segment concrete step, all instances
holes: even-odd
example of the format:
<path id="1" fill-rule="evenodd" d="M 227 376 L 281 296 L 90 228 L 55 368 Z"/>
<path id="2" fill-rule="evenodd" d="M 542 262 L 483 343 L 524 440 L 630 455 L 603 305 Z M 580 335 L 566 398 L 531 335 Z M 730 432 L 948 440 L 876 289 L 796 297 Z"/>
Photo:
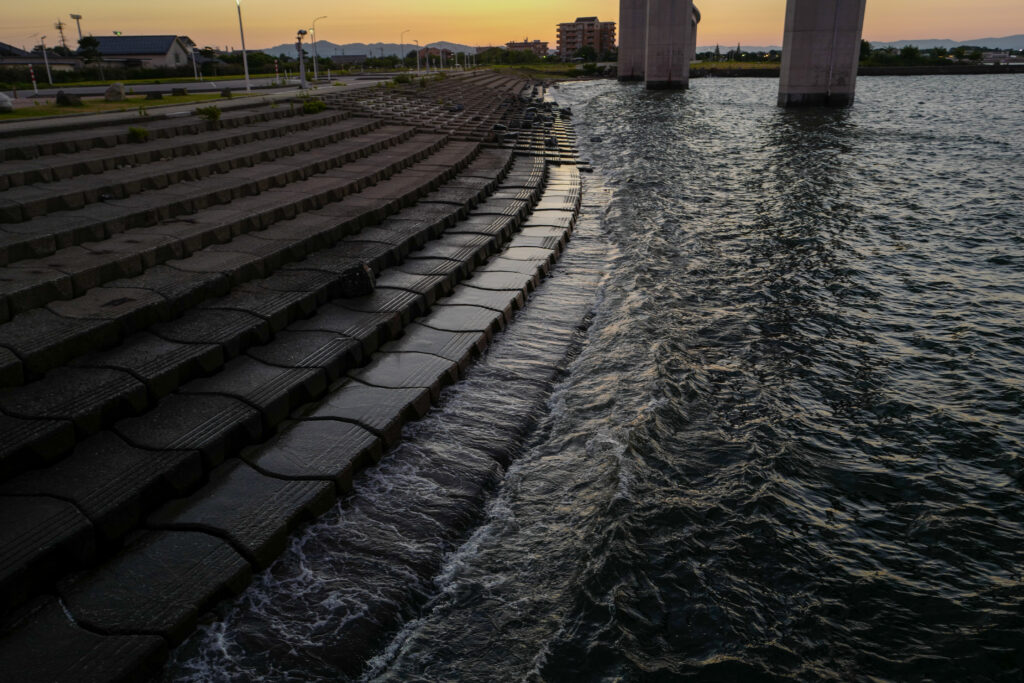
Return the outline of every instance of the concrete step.
<path id="1" fill-rule="evenodd" d="M 328 299 L 352 295 L 351 270 L 362 269 L 366 255 L 380 271 L 386 251 L 406 252 L 457 219 L 457 207 L 425 219 L 419 206 L 385 221 L 377 228 L 343 239 L 337 247 L 312 252 L 309 258 L 296 261 L 282 271 L 231 289 L 232 279 L 241 273 L 214 272 L 209 279 L 187 278 L 182 286 L 182 271 L 168 272 L 168 284 L 156 290 L 161 297 L 152 301 L 157 308 L 178 301 L 184 316 L 153 325 L 149 332 L 133 335 L 115 349 L 90 353 L 74 361 L 73 368 L 55 371 L 23 387 L 0 390 L 0 414 L 7 418 L 10 438 L 0 449 L 0 475 L 44 464 L 68 449 L 68 427 L 82 439 L 120 416 L 138 413 L 191 378 L 214 371 L 252 345 L 263 343 L 291 322 L 308 316 Z M 315 245 L 323 238 L 328 245 L 338 241 L 337 216 L 344 202 L 327 209 L 331 219 L 317 239 L 305 232 L 289 243 L 287 229 L 279 237 L 293 250 L 301 240 Z M 462 143 L 463 162 L 420 182 L 424 191 L 444 180 L 476 153 L 476 146 Z M 493 162 L 494 156 L 508 160 L 507 154 L 490 152 L 467 169 L 478 175 L 488 168 L 496 177 L 505 170 Z M 82 335 L 59 343 L 80 350 L 89 349 L 90 336 Z M 154 287 L 163 272 L 153 268 L 145 286 Z M 386 327 L 394 316 L 370 317 L 376 327 Z M 355 232 L 365 221 L 358 215 L 358 207 L 349 232 Z M 353 299 L 351 306 L 367 308 L 363 302 Z M 102 291 L 122 292 L 124 288 L 98 288 Z"/>
<path id="2" fill-rule="evenodd" d="M 100 148 L 109 148 L 130 143 L 128 125 L 121 123 L 107 126 L 87 128 L 79 131 L 65 131 L 53 132 L 45 129 L 35 133 L 23 133 L 11 138 L 0 138 L 0 161 L 23 160 L 58 154 L 68 154 Z M 220 129 L 226 129 L 298 116 L 302 109 L 288 106 L 273 107 L 266 105 L 257 105 L 251 108 L 233 111 L 225 111 L 218 122 Z M 152 121 L 145 124 L 151 139 L 170 138 L 185 135 L 193 135 L 208 130 L 208 122 L 197 114 L 184 117 Z"/>
<path id="3" fill-rule="evenodd" d="M 209 151 L 199 156 L 184 156 L 167 160 L 162 159 L 136 167 L 114 169 L 93 175 L 86 175 L 45 183 L 12 187 L 0 194 L 0 225 L 15 224 L 52 213 L 79 209 L 98 202 L 125 198 L 152 190 L 158 190 L 183 182 L 200 180 L 208 176 L 292 156 L 315 148 L 328 146 L 352 136 L 367 132 L 376 124 L 374 119 L 353 119 L 337 122 L 332 125 L 291 134 L 280 139 L 256 140 L 228 148 Z"/>
<path id="4" fill-rule="evenodd" d="M 291 118 L 269 122 L 261 121 L 224 129 L 216 122 L 213 129 L 185 136 L 157 139 L 140 143 L 129 143 L 110 148 L 100 148 L 25 160 L 7 160 L 0 169 L 0 191 L 19 186 L 65 180 L 75 176 L 101 173 L 124 167 L 134 167 L 184 156 L 198 155 L 206 152 L 291 134 L 337 123 L 347 117 L 343 112 L 329 111 L 313 115 Z"/>
<path id="5" fill-rule="evenodd" d="M 151 226 L 183 215 L 192 214 L 212 206 L 229 203 L 240 198 L 254 195 L 320 174 L 384 147 L 386 142 L 396 131 L 403 130 L 402 136 L 411 136 L 414 131 L 407 127 L 391 127 L 378 130 L 379 122 L 372 122 L 361 133 L 354 131 L 353 138 L 294 157 L 281 159 L 271 163 L 262 163 L 252 168 L 236 169 L 233 173 L 208 176 L 200 182 L 183 182 L 161 190 L 153 190 L 136 197 L 109 200 L 72 212 L 59 212 L 20 223 L 0 226 L 0 266 L 27 259 L 45 257 L 62 248 L 102 240 L 135 228 Z"/>
<path id="6" fill-rule="evenodd" d="M 489 308 L 478 314 L 467 311 L 452 315 L 449 310 L 476 308 L 461 304 L 434 311 L 410 328 L 408 334 L 389 345 L 364 368 L 355 372 L 322 402 L 283 429 L 274 439 L 245 453 L 244 460 L 251 470 L 234 461 L 217 470 L 211 483 L 189 497 L 168 504 L 148 518 L 151 527 L 178 530 L 202 529 L 226 541 L 256 569 L 270 565 L 288 530 L 315 514 L 316 509 L 325 503 L 329 493 L 313 487 L 327 482 L 343 493 L 351 483 L 352 471 L 376 461 L 379 451 L 369 445 L 376 441 L 381 448 L 407 422 L 426 414 L 437 384 L 449 381 L 459 368 L 458 358 L 480 352 L 480 336 L 489 317 L 501 315 Z M 141 596 L 163 594 L 166 574 L 158 567 L 150 579 L 141 570 L 132 547 L 100 569 L 85 572 L 72 580 L 87 585 L 102 578 L 104 588 L 79 597 L 78 603 L 100 604 L 103 595 L 121 585 Z M 146 623 L 160 623 L 161 604 L 148 605 L 141 599 L 109 614 L 110 625 L 127 618 Z M 175 562 L 189 566 L 202 565 L 202 553 L 182 550 L 175 554 Z M 79 619 L 90 619 L 90 611 L 67 599 L 69 612 Z M 447 333 L 439 329 L 460 318 L 470 333 Z M 515 288 L 503 291 L 510 302 L 523 294 Z M 524 368 L 522 374 L 526 383 L 536 374 L 536 368 Z M 573 333 L 571 327 L 548 336 L 563 338 Z M 105 632 L 138 633 L 142 629 L 120 630 L 107 626 Z M 379 616 L 391 623 L 388 614 L 399 608 L 393 604 Z M 142 538 L 151 538 L 166 531 L 150 531 Z M 169 634 L 171 628 L 159 627 L 156 631 Z M 370 551 L 366 557 L 378 557 L 379 551 Z M 384 558 L 394 565 L 394 556 Z M 434 320 L 441 315 L 449 320 Z"/>
<path id="7" fill-rule="evenodd" d="M 286 262 L 300 259 L 319 245 L 330 244 L 352 230 L 384 218 L 401 207 L 382 199 L 351 196 L 289 220 L 274 223 L 261 232 L 232 238 L 230 242 L 206 247 L 183 259 L 168 261 L 166 265 L 157 265 L 136 276 L 113 281 L 87 290 L 83 295 L 72 300 L 51 302 L 47 307 L 27 311 L 0 326 L 0 346 L 18 355 L 25 379 L 36 378 L 79 355 L 108 346 L 131 333 L 155 323 L 171 319 L 210 297 L 223 294 L 229 287 L 268 275 Z M 431 154 L 444 144 L 444 139 L 436 136 L 418 136 L 367 161 L 358 172 L 347 166 L 337 184 L 368 184 L 371 178 L 387 178 Z M 421 182 L 425 188 L 454 172 L 451 164 Z M 476 144 L 458 143 L 455 150 L 467 158 L 476 152 Z M 326 203 L 329 197 L 321 196 L 322 200 L 307 205 L 309 209 Z M 293 212 L 298 210 L 295 196 L 288 196 Z M 393 181 L 404 188 L 408 181 L 402 177 Z M 391 186 L 391 181 L 378 181 L 383 186 Z M 309 202 L 309 195 L 298 201 Z"/>
<path id="8" fill-rule="evenodd" d="M 202 211 L 196 217 L 132 230 L 98 242 L 69 247 L 41 259 L 28 259 L 0 270 L 0 322 L 53 301 L 81 296 L 93 288 L 118 279 L 134 277 L 159 264 L 188 257 L 199 250 L 227 242 L 240 235 L 265 229 L 282 219 L 358 192 L 385 171 L 393 170 L 394 157 L 401 159 L 408 148 L 419 149 L 415 143 L 402 144 L 410 134 L 407 128 L 385 128 L 376 133 L 353 138 L 346 147 L 351 158 L 356 159 L 371 155 L 375 162 L 371 173 L 317 176 L 235 201 L 223 210 Z M 394 146 L 388 154 L 375 153 L 380 149 Z"/>
<path id="9" fill-rule="evenodd" d="M 144 416 L 118 421 L 111 432 L 104 432 L 81 443 L 71 456 L 45 469 L 17 477 L 0 488 L 0 511 L 5 496 L 66 497 L 87 517 L 92 528 L 91 545 L 77 563 L 86 562 L 97 549 L 110 548 L 157 503 L 203 483 L 203 471 L 212 471 L 246 443 L 272 437 L 277 426 L 299 406 L 324 395 L 329 381 L 336 381 L 388 338 L 396 338 L 414 315 L 424 315 L 440 294 L 452 291 L 436 278 L 411 277 L 396 271 L 382 275 L 380 288 L 371 296 L 328 304 L 310 318 L 297 322 L 283 335 L 226 365 L 222 372 L 187 383 Z M 233 546 L 260 567 L 260 558 L 275 554 L 282 527 L 276 516 L 274 530 L 265 540 Z M 364 384 L 387 383 L 395 368 L 377 362 L 352 375 Z M 12 553 L 12 567 L 38 563 L 33 552 Z M 165 513 L 157 525 L 166 528 L 186 528 L 176 514 Z M 492 253 L 497 247 L 489 230 L 480 234 L 482 253 Z M 80 528 L 54 530 L 55 538 L 47 547 L 63 547 L 58 543 Z M 415 404 L 425 409 L 441 384 L 431 380 L 431 395 Z M 430 375 L 436 363 L 420 363 L 420 376 Z M 337 342 L 339 337 L 364 345 L 358 351 Z M 379 447 L 369 443 L 359 457 L 370 457 Z M 463 243 L 471 233 L 452 233 L 451 238 Z M 448 382 L 458 376 L 445 360 Z M 239 522 L 237 535 L 253 525 Z M 32 575 L 40 580 L 47 572 L 37 571 Z M 270 464 L 253 463 L 257 470 Z"/>

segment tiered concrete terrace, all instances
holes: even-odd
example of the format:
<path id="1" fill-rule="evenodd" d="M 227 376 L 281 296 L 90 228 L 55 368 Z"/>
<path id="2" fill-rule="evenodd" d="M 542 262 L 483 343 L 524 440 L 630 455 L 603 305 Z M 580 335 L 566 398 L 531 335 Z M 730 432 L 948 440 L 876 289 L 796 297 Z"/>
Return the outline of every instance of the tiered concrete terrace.
<path id="1" fill-rule="evenodd" d="M 426 414 L 444 386 L 457 380 L 554 265 L 573 230 L 582 195 L 571 131 L 560 112 L 536 100 L 538 88 L 515 77 L 485 73 L 328 96 L 329 110 L 308 116 L 289 102 L 230 111 L 213 128 L 195 116 L 148 121 L 149 142 L 130 142 L 127 123 L 74 130 L 0 137 L 0 540 L 0 670 L 6 680 L 133 681 L 151 676 L 212 604 L 241 590 L 281 552 L 288 532 L 323 512 L 351 489 L 353 473 L 377 460 L 399 437 L 403 423 Z"/>

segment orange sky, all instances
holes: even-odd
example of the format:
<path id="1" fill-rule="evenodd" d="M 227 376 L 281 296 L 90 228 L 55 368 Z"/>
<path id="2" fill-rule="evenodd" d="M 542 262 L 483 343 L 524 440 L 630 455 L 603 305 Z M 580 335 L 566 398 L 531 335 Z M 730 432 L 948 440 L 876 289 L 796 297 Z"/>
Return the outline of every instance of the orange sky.
<path id="1" fill-rule="evenodd" d="M 597 15 L 603 20 L 617 20 L 618 0 L 520 0 L 500 2 L 481 0 L 383 0 L 359 3 L 336 3 L 325 0 L 241 0 L 249 50 L 293 41 L 296 29 L 309 27 L 314 16 L 329 15 L 317 23 L 319 38 L 337 43 L 358 42 L 399 42 L 401 30 L 409 29 L 404 42 L 445 40 L 474 45 L 498 44 L 526 37 L 554 42 L 555 24 L 584 15 Z M 23 47 L 39 41 L 30 34 L 47 35 L 46 44 L 54 44 L 57 34 L 52 24 L 59 18 L 71 24 L 65 29 L 71 43 L 78 40 L 70 12 L 83 14 L 83 32 L 106 36 L 116 29 L 126 34 L 186 34 L 200 45 L 239 46 L 236 6 L 232 0 L 176 0 L 154 3 L 125 0 L 38 0 L 31 2 L 6 1 L 0 13 L 0 41 Z M 1024 33 L 1024 0 L 868 0 L 865 39 L 877 41 L 936 38 L 962 40 Z M 698 42 L 702 45 L 764 45 L 781 43 L 785 0 L 702 0 L 698 3 L 703 15 Z"/>

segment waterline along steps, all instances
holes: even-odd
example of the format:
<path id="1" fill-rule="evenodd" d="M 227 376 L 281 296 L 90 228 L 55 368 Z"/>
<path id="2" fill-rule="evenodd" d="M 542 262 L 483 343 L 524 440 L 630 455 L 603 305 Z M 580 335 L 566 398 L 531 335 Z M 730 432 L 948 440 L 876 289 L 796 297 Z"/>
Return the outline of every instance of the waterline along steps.
<path id="1" fill-rule="evenodd" d="M 137 680 L 153 674 L 214 603 L 241 590 L 282 551 L 288 533 L 327 510 L 351 490 L 353 472 L 374 462 L 399 440 L 403 423 L 422 417 L 510 320 L 564 251 L 580 207 L 581 183 L 571 160 L 571 140 L 564 134 L 538 155 L 505 140 L 503 132 L 535 104 L 536 88 L 514 77 L 477 72 L 461 77 L 329 97 L 331 110 L 308 117 L 288 106 L 231 113 L 213 131 L 195 119 L 155 124 L 148 142 L 134 144 L 118 126 L 0 140 L 0 499 L 0 672 L 14 680 Z"/>

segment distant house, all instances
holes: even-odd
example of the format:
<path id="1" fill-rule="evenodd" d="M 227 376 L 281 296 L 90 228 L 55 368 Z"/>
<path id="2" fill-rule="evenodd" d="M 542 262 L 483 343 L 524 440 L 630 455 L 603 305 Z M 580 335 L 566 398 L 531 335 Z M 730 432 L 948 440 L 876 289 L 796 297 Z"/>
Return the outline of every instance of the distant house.
<path id="1" fill-rule="evenodd" d="M 31 65 L 41 71 L 46 67 L 41 51 L 28 52 L 5 43 L 0 43 L 0 68 L 26 68 Z M 79 67 L 81 63 L 79 59 L 60 56 L 47 49 L 47 60 L 52 71 L 70 71 Z"/>
<path id="2" fill-rule="evenodd" d="M 544 41 L 535 40 L 531 42 L 526 40 L 522 41 L 511 41 L 506 44 L 507 49 L 511 51 L 527 51 L 532 52 L 536 55 L 542 57 L 547 56 L 549 50 L 549 46 L 548 42 Z"/>
<path id="3" fill-rule="evenodd" d="M 171 35 L 155 36 L 95 36 L 99 44 L 98 49 L 105 63 L 114 63 L 128 67 L 140 67 L 145 68 L 186 66 L 191 63 L 191 44 L 187 38 Z"/>

